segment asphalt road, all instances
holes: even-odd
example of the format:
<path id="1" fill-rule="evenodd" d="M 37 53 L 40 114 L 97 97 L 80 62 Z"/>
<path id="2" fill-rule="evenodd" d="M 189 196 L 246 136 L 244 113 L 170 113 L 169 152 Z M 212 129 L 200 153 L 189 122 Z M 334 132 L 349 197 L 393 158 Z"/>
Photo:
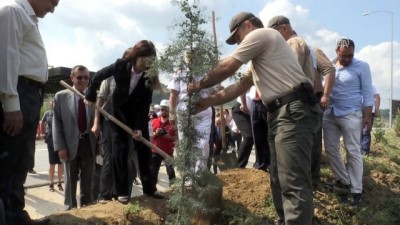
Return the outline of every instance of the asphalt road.
<path id="1" fill-rule="evenodd" d="M 31 187 L 36 187 L 48 185 L 49 181 L 49 177 L 48 173 L 49 167 L 48 152 L 46 142 L 45 144 L 43 140 L 40 140 L 36 141 L 35 161 L 35 165 L 34 170 L 38 173 L 36 174 L 28 174 L 26 181 L 24 186 L 28 188 Z M 55 178 L 57 179 L 57 175 Z"/>

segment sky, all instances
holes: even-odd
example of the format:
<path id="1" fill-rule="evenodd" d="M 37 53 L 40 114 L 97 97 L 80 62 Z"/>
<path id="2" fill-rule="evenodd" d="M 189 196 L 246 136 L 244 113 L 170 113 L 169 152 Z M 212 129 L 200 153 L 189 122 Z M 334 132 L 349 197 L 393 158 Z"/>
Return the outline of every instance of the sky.
<path id="1" fill-rule="evenodd" d="M 400 0 L 224 0 L 200 0 L 200 4 L 205 8 L 204 14 L 210 18 L 209 29 L 210 36 L 212 32 L 211 16 L 213 10 L 217 18 L 216 25 L 216 32 L 219 49 L 223 57 L 228 55 L 237 47 L 228 45 L 224 42 L 229 35 L 229 22 L 234 15 L 242 11 L 248 11 L 259 17 L 266 26 L 270 18 L 279 15 L 283 15 L 289 18 L 292 26 L 300 36 L 304 38 L 309 45 L 321 48 L 329 58 L 333 59 L 336 55 L 334 51 L 337 37 L 345 36 L 355 41 L 355 57 L 370 64 L 373 82 L 379 90 L 381 98 L 381 109 L 389 108 L 391 81 L 391 46 L 393 29 L 393 99 L 400 99 Z M 179 9 L 168 0 L 61 0 L 54 14 L 48 14 L 39 24 L 40 31 L 47 51 L 49 66 L 56 67 L 60 66 L 69 67 L 79 64 L 85 65 L 92 71 L 96 71 L 112 63 L 121 56 L 125 49 L 132 46 L 139 40 L 146 39 L 154 41 L 159 54 L 166 45 L 171 44 L 174 39 L 173 21 L 183 17 Z M 167 83 L 169 77 L 163 74 L 160 81 Z M 367 12 L 374 12 L 366 16 L 361 15 Z"/>

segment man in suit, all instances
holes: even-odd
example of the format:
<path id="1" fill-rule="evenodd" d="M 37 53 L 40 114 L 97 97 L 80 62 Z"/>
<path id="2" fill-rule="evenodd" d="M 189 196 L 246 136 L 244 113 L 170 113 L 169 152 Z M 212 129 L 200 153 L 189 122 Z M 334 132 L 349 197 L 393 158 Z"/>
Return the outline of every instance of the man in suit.
<path id="1" fill-rule="evenodd" d="M 96 140 L 95 135 L 89 130 L 93 124 L 94 112 L 92 108 L 86 106 L 81 98 L 69 90 L 64 90 L 56 93 L 54 101 L 53 136 L 54 148 L 58 153 L 64 165 L 65 171 L 65 198 L 64 203 L 66 211 L 77 207 L 76 194 L 78 175 L 80 176 L 80 202 L 81 206 L 87 205 L 92 202 L 91 189 L 92 178 L 94 169 Z M 72 68 L 70 77 L 74 88 L 78 91 L 82 93 L 86 90 L 89 82 L 89 70 L 84 66 L 78 65 Z"/>

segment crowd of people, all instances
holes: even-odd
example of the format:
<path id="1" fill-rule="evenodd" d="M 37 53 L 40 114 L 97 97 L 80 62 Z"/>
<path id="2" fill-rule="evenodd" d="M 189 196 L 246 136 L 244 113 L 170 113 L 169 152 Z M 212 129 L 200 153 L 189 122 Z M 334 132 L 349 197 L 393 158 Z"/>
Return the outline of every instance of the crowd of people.
<path id="1" fill-rule="evenodd" d="M 220 61 L 208 74 L 191 79 L 181 79 L 189 73 L 187 68 L 178 71 L 168 85 L 170 97 L 151 107 L 153 90 L 162 88 L 157 74 L 149 74 L 148 70 L 157 56 L 155 45 L 150 40 L 140 40 L 112 64 L 101 69 L 90 78 L 88 68 L 82 65 L 72 67 L 70 77 L 74 91 L 68 89 L 57 92 L 51 103 L 51 109 L 43 115 L 41 126 L 49 152 L 50 191 L 54 191 L 54 177 L 56 165 L 58 173 L 58 191 L 64 191 L 64 204 L 66 211 L 78 207 L 77 192 L 78 179 L 80 185 L 79 202 L 81 207 L 100 201 L 116 200 L 125 205 L 130 201 L 133 183 L 139 184 L 136 177 L 140 178 L 143 194 L 149 198 L 164 199 L 164 195 L 157 190 L 158 174 L 163 161 L 166 166 L 170 185 L 176 181 L 174 166 L 156 151 L 141 142 L 144 137 L 173 158 L 176 141 L 185 138 L 186 133 L 181 130 L 179 116 L 188 109 L 188 97 L 194 93 L 200 93 L 201 99 L 195 103 L 194 126 L 200 135 L 195 145 L 200 152 L 193 166 L 194 171 L 211 169 L 206 165 L 210 158 L 219 155 L 229 147 L 238 151 L 238 167 L 246 168 L 253 145 L 256 152 L 256 162 L 253 167 L 269 173 L 273 200 L 278 217 L 278 225 L 311 224 L 313 215 L 313 190 L 318 189 L 322 144 L 323 140 L 328 161 L 336 181 L 332 186 L 337 193 L 351 195 L 350 205 L 358 207 L 361 201 L 363 168 L 362 155 L 370 152 L 370 135 L 373 119 L 372 107 L 375 106 L 375 115 L 379 112 L 379 93 L 373 86 L 368 63 L 354 58 L 355 42 L 348 38 L 339 38 L 335 46 L 336 58 L 331 62 L 320 49 L 308 45 L 293 29 L 288 18 L 280 15 L 271 19 L 265 29 L 261 20 L 249 12 L 241 12 L 234 16 L 229 25 L 230 35 L 225 43 L 239 45 L 233 53 Z M 47 79 L 47 58 L 41 37 L 37 28 L 37 17 L 42 18 L 49 12 L 53 12 L 60 0 L 16 0 L 0 5 L 0 32 L 8 37 L 0 38 L 5 44 L 0 45 L 1 52 L 9 52 L 0 57 L 3 74 L 0 81 L 0 200 L 0 224 L 48 224 L 48 219 L 32 220 L 24 209 L 25 205 L 23 184 L 32 165 L 32 142 L 35 138 L 43 92 L 43 86 Z M 239 81 L 225 88 L 216 85 L 234 74 L 242 65 L 248 63 L 246 73 Z M 97 111 L 93 105 L 101 107 L 132 130 L 132 135 Z M 232 108 L 217 112 L 213 108 L 236 98 L 238 102 Z M 340 137 L 343 137 L 346 152 L 346 161 L 340 154 Z M 185 51 L 185 60 L 190 63 L 193 51 Z M 96 164 L 101 170 L 96 177 Z M 62 185 L 63 173 L 65 189 Z"/>

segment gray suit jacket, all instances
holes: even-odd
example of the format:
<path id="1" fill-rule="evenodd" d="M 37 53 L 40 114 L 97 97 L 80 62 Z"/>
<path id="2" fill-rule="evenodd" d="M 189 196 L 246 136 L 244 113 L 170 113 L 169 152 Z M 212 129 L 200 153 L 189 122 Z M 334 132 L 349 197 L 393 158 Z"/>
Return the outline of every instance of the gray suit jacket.
<path id="1" fill-rule="evenodd" d="M 54 100 L 54 113 L 52 130 L 53 136 L 53 142 L 55 151 L 66 149 L 68 153 L 69 160 L 74 160 L 77 154 L 79 142 L 79 136 L 78 119 L 76 106 L 75 99 L 75 95 L 72 91 L 68 90 L 64 90 L 56 93 Z M 87 110 L 88 120 L 87 128 L 89 132 L 91 149 L 94 158 L 95 154 L 96 144 L 96 139 L 94 135 L 90 130 L 93 124 L 94 116 L 94 110 L 90 107 L 86 107 Z"/>

